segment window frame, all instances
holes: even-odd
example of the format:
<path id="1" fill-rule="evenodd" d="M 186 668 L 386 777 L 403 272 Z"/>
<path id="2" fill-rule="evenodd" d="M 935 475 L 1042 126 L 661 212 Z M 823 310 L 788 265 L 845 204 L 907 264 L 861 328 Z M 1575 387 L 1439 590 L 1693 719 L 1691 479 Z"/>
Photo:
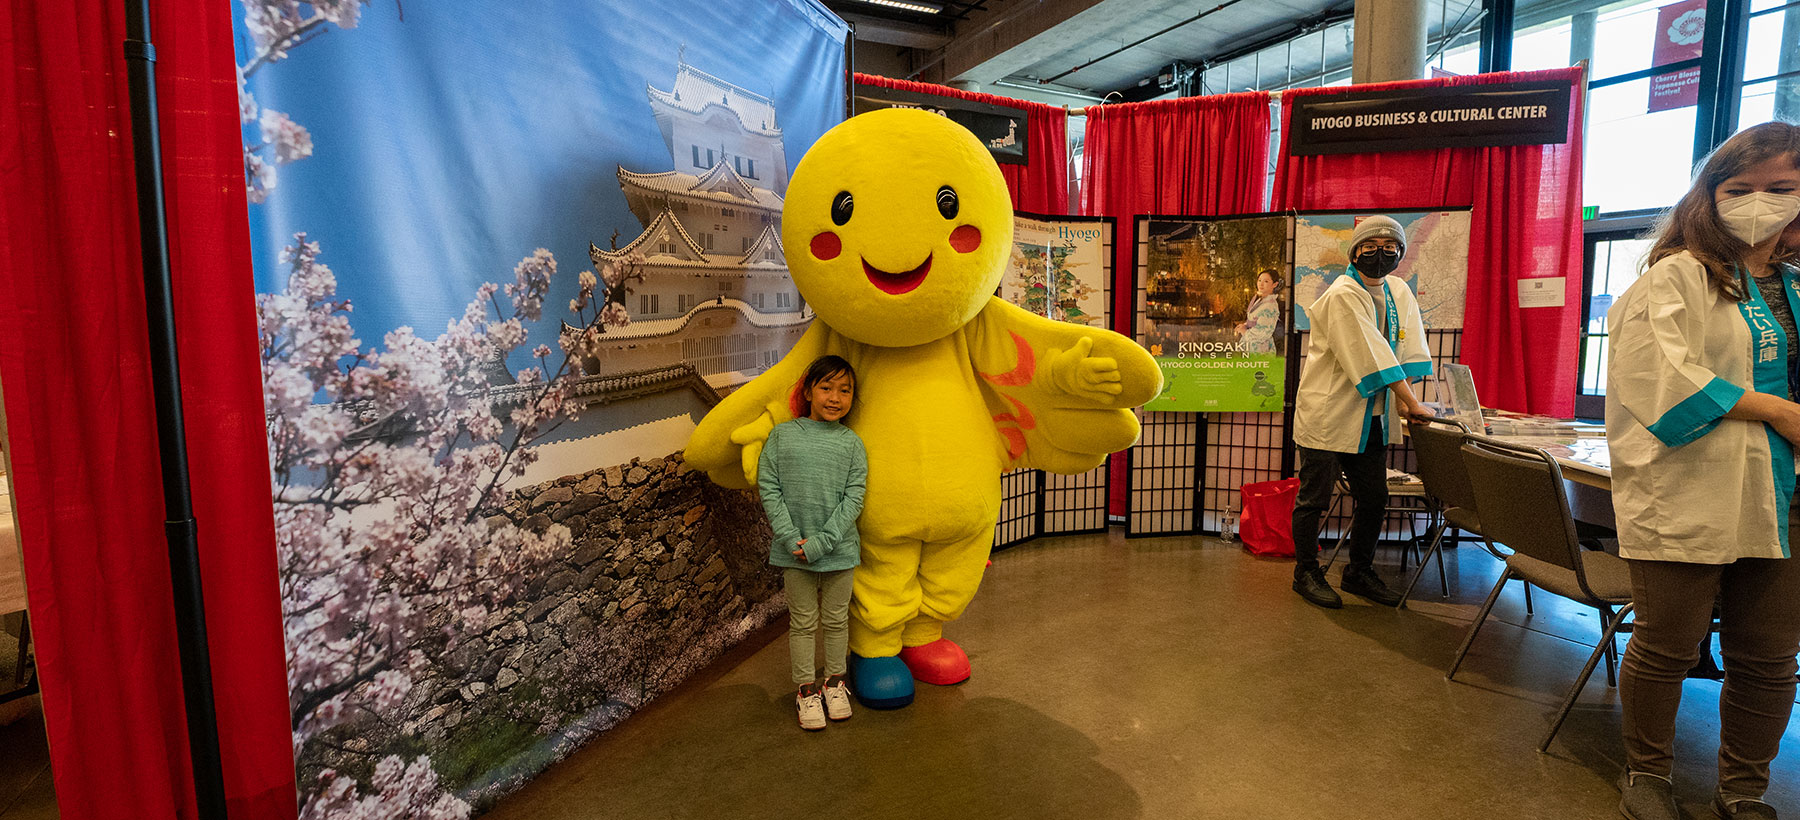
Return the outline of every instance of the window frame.
<path id="1" fill-rule="evenodd" d="M 1577 352 L 1577 366 L 1572 387 L 1574 398 L 1575 416 L 1579 418 L 1604 418 L 1604 390 L 1599 394 L 1583 394 L 1582 385 L 1588 375 L 1588 351 L 1593 339 L 1610 339 L 1610 333 L 1591 334 L 1588 329 L 1593 318 L 1592 311 L 1595 282 L 1597 247 L 1600 243 L 1643 238 L 1652 228 L 1659 210 L 1646 210 L 1623 216 L 1589 222 L 1583 236 L 1583 270 L 1581 315 L 1578 327 Z"/>

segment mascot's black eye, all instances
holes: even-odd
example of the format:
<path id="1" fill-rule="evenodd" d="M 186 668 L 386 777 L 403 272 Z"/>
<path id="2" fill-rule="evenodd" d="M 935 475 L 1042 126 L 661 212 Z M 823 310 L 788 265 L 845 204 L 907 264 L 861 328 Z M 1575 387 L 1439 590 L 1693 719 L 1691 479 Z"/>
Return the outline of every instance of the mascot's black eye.
<path id="1" fill-rule="evenodd" d="M 957 216 L 959 209 L 958 197 L 954 189 L 947 185 L 939 188 L 936 195 L 937 208 L 942 216 L 946 219 L 953 219 Z"/>
<path id="2" fill-rule="evenodd" d="M 841 191 L 834 197 L 831 207 L 831 217 L 834 224 L 841 226 L 846 224 L 851 217 L 853 210 L 853 198 L 849 191 Z"/>

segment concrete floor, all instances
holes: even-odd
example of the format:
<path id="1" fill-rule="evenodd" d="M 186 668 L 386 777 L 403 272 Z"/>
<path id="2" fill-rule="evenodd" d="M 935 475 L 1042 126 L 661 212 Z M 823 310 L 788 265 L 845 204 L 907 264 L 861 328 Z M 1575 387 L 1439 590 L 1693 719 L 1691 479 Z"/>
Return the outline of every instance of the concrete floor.
<path id="1" fill-rule="evenodd" d="M 0 728 L 0 820 L 56 820 L 59 815 L 53 787 L 42 713 L 36 705 L 36 698 L 0 705 L 0 713 L 4 713 Z"/>
<path id="2" fill-rule="evenodd" d="M 1348 608 L 1333 613 L 1308 606 L 1289 590 L 1291 563 L 1253 559 L 1237 549 L 1200 538 L 1125 539 L 1115 534 L 1039 540 L 996 555 L 979 598 L 950 634 L 971 652 L 975 677 L 956 688 L 922 687 L 912 707 L 892 712 L 859 711 L 852 720 L 809 735 L 795 727 L 783 627 L 770 628 L 500 804 L 487 820 L 838 818 L 917 820 L 921 818 L 1616 818 L 1614 781 L 1622 764 L 1617 697 L 1598 671 L 1547 755 L 1534 748 L 1598 634 L 1595 613 L 1539 591 L 1536 616 L 1526 616 L 1518 588 L 1506 592 L 1454 683 L 1442 673 L 1497 572 L 1499 563 L 1471 545 L 1450 555 L 1450 599 L 1440 600 L 1434 576 L 1403 612 L 1347 597 Z M 1696 680 L 1687 686 L 1676 787 L 1688 813 L 1704 818 L 1714 779 L 1718 683 Z M 1790 732 L 1769 799 L 1778 807 L 1800 813 L 1800 741 Z"/>

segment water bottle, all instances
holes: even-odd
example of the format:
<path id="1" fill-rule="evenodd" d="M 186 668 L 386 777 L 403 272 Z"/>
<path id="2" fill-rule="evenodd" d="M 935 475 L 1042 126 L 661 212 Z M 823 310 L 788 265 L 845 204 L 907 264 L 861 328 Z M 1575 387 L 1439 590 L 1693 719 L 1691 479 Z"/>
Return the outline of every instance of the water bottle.
<path id="1" fill-rule="evenodd" d="M 1236 543 L 1239 518 L 1235 503 L 1229 505 L 1221 521 L 1220 532 L 1220 539 L 1227 543 Z"/>

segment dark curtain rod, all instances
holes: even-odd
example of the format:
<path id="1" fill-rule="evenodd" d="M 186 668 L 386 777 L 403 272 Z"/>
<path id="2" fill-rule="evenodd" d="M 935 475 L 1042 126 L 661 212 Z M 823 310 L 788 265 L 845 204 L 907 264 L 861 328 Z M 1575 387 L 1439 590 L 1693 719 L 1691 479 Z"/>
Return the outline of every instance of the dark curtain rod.
<path id="1" fill-rule="evenodd" d="M 198 816 L 203 820 L 226 820 L 227 813 L 205 619 L 196 528 L 193 511 L 179 378 L 154 70 L 155 51 L 151 41 L 148 0 L 125 0 L 126 36 L 123 45 L 127 67 L 137 199 L 151 365 L 173 603 L 192 773 Z"/>

